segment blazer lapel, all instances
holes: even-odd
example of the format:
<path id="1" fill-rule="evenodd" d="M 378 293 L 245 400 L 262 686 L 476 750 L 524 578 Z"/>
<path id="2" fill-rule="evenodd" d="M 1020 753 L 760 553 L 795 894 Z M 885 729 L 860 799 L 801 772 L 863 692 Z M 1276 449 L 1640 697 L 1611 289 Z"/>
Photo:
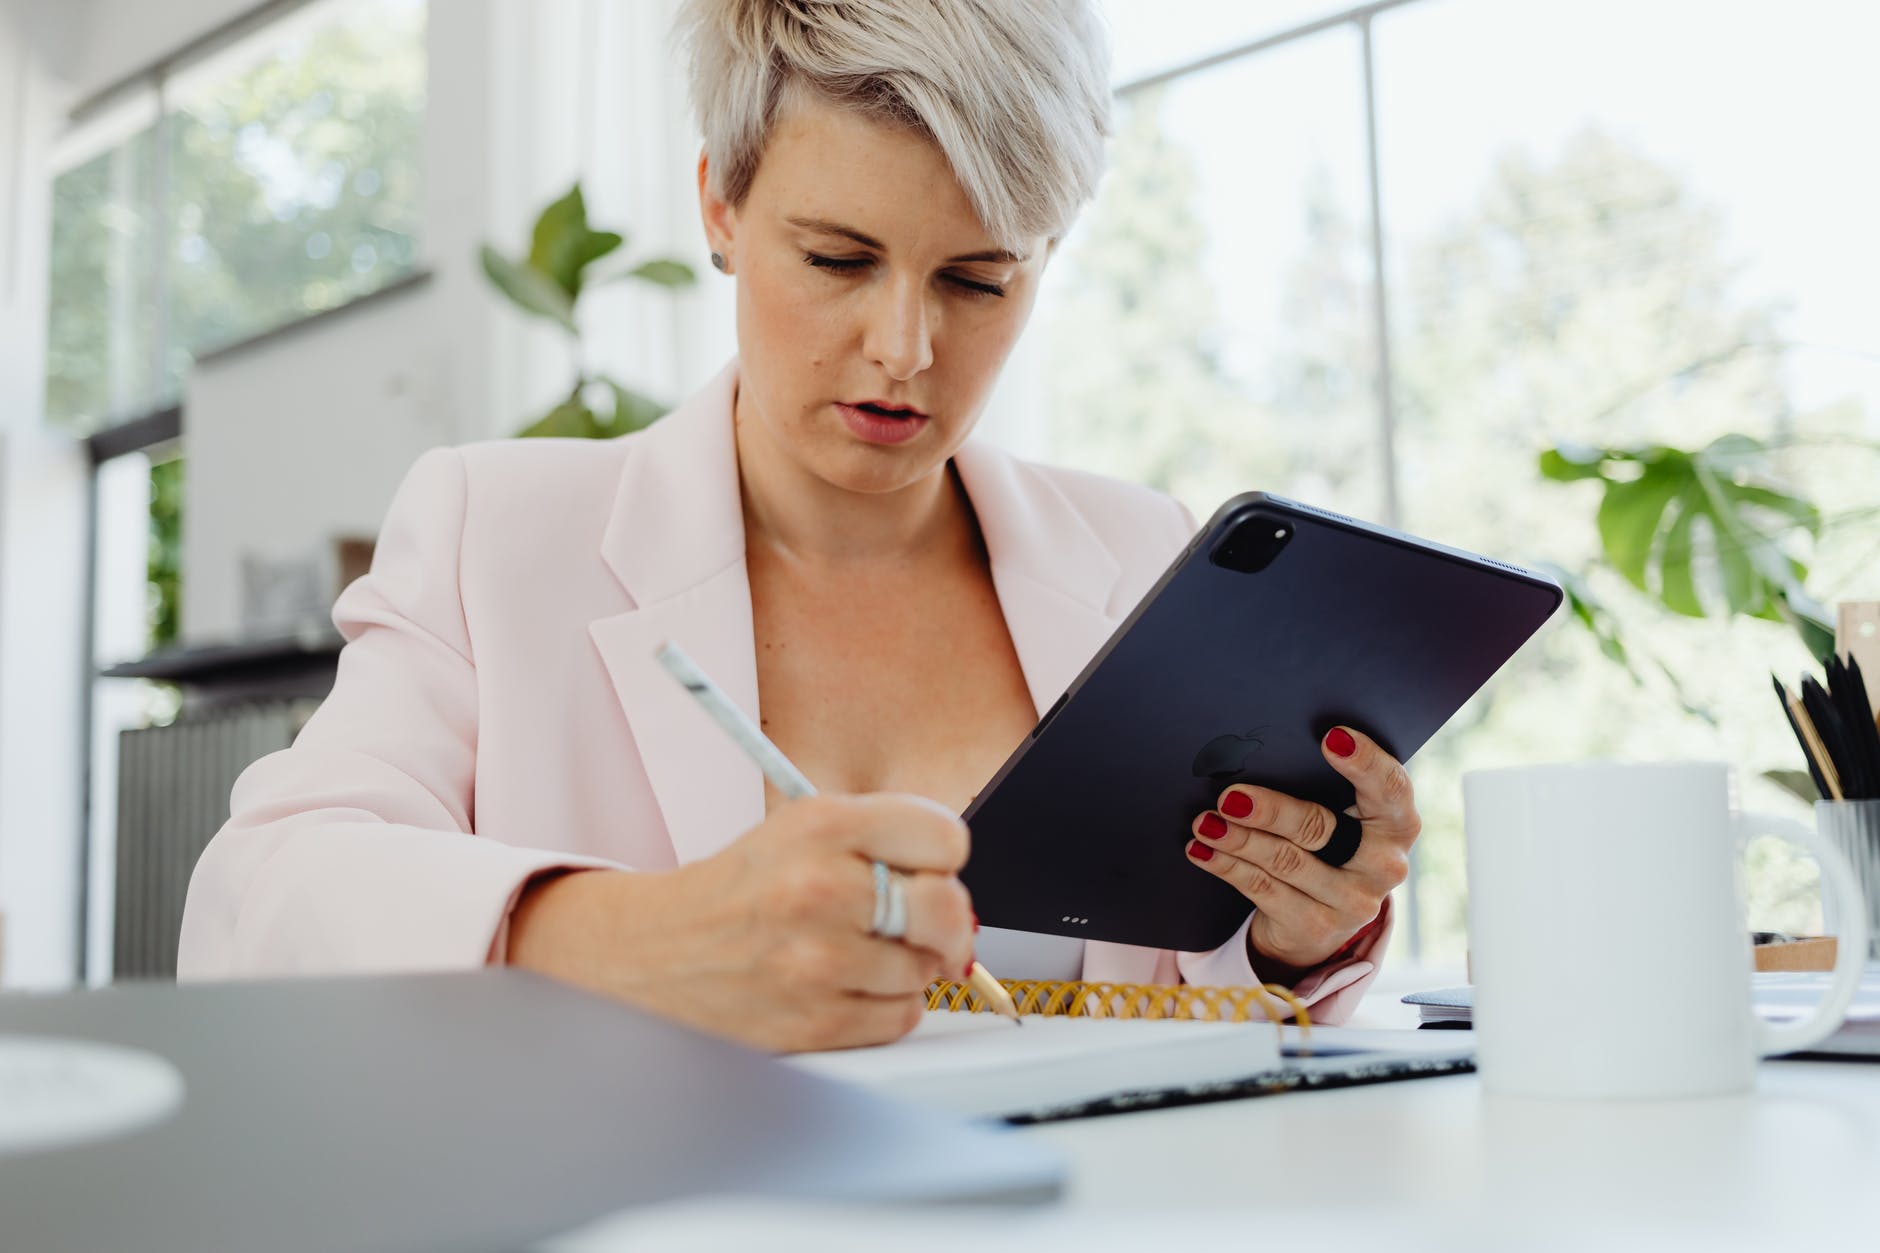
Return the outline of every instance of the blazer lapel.
<path id="1" fill-rule="evenodd" d="M 1042 716 L 1104 643 L 1129 607 L 1110 604 L 1122 570 L 1107 546 L 1057 488 L 1042 474 L 998 449 L 970 440 L 953 459 L 977 516 L 988 551 L 994 585 L 1037 715 Z"/>
<path id="2" fill-rule="evenodd" d="M 635 609 L 591 622 L 589 629 L 628 721 L 679 863 L 709 856 L 764 818 L 762 774 L 654 659 L 654 651 L 668 639 L 682 647 L 754 722 L 759 716 L 752 613 L 746 564 L 738 469 L 731 414 L 736 377 L 735 362 L 679 409 L 632 439 L 601 548 L 602 558 L 634 602 Z"/>

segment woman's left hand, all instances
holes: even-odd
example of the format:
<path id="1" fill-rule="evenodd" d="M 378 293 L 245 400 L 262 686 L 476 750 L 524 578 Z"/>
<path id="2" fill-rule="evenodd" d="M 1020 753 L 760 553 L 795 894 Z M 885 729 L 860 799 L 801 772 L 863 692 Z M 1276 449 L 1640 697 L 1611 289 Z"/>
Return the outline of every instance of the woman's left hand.
<path id="1" fill-rule="evenodd" d="M 1355 854 L 1343 866 L 1330 866 L 1313 854 L 1332 839 L 1337 818 L 1328 808 L 1267 789 L 1238 783 L 1220 794 L 1216 809 L 1197 816 L 1187 854 L 1192 863 L 1234 885 L 1257 908 L 1248 934 L 1252 960 L 1302 973 L 1331 959 L 1377 917 L 1389 892 L 1408 877 L 1408 854 L 1421 829 L 1411 783 L 1405 768 L 1363 734 L 1339 726 L 1327 734 L 1320 747 L 1330 765 L 1355 785 L 1356 802 L 1348 812 L 1360 821 L 1362 838 Z"/>

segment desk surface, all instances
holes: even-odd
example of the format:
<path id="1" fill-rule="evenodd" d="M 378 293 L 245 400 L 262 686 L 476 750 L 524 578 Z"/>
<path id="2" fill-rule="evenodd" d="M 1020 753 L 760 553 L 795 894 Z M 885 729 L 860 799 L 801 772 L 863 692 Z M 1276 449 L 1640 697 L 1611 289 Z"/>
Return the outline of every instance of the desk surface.
<path id="1" fill-rule="evenodd" d="M 1056 1146 L 1073 1162 L 1070 1206 L 1114 1206 L 1142 1196 L 1183 1197 L 1189 1204 L 1230 1205 L 1239 1202 L 1333 1209 L 1352 1204 L 1457 1215 L 1571 1216 L 1593 1209 L 1609 1218 L 1682 1223 L 1700 1215 L 1728 1228 L 1764 1227 L 1775 1234 L 1814 1214 L 1830 1222 L 1858 1220 L 1880 1233 L 1880 1064 L 1767 1063 L 1753 1095 L 1695 1100 L 1638 1102 L 1565 1102 L 1488 1096 L 1473 1074 L 1042 1126 L 1029 1133 Z M 1195 1177 L 1205 1164 L 1240 1162 L 1245 1188 L 1195 1198 Z"/>
<path id="2" fill-rule="evenodd" d="M 750 1235 L 781 1251 L 839 1248 L 889 1239 L 900 1253 L 971 1246 L 977 1253 L 1034 1252 L 1047 1237 L 1090 1250 L 1161 1247 L 1234 1237 L 1241 1248 L 1252 1228 L 1267 1248 L 1298 1236 L 1317 1248 L 1376 1247 L 1381 1237 L 1394 1249 L 1756 1249 L 1868 1247 L 1880 1234 L 1880 1063 L 1766 1063 L 1752 1096 L 1661 1102 L 1554 1102 L 1486 1096 L 1473 1075 L 1264 1098 L 1045 1125 L 1017 1132 L 1059 1149 L 1072 1166 L 1066 1203 L 1015 1222 L 1012 1215 L 950 1211 L 942 1221 L 900 1213 L 709 1206 L 644 1215 L 557 1248 L 583 1253 L 642 1245 L 680 1250 L 731 1247 Z"/>

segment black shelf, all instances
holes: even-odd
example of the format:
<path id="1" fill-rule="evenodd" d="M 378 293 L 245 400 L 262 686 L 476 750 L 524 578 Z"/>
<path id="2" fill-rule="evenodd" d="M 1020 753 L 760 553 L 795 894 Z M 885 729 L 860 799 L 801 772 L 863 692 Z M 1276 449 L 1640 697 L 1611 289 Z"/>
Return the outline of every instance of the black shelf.
<path id="1" fill-rule="evenodd" d="M 319 698 L 329 693 L 337 670 L 337 658 L 344 641 L 335 631 L 313 630 L 289 636 L 179 646 L 158 650 L 140 658 L 99 669 L 100 678 L 137 678 L 178 683 L 190 703 L 221 704 L 229 701 L 304 696 Z"/>

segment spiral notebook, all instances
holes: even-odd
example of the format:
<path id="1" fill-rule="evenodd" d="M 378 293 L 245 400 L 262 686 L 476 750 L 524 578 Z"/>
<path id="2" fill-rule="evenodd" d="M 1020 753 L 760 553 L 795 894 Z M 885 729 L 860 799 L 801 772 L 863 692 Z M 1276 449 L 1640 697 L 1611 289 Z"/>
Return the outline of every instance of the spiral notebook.
<path id="1" fill-rule="evenodd" d="M 1021 1024 L 985 1011 L 964 984 L 935 984 L 928 994 L 929 1012 L 911 1035 L 885 1046 L 794 1055 L 788 1062 L 829 1078 L 855 1082 L 885 1094 L 969 1116 L 1027 1123 L 1471 1070 L 1473 1053 L 1460 1037 L 1437 1042 L 1407 1031 L 1352 1031 L 1277 1024 L 1296 1010 L 1273 994 L 1254 989 L 1017 981 L 1005 984 L 1024 1014 Z"/>

